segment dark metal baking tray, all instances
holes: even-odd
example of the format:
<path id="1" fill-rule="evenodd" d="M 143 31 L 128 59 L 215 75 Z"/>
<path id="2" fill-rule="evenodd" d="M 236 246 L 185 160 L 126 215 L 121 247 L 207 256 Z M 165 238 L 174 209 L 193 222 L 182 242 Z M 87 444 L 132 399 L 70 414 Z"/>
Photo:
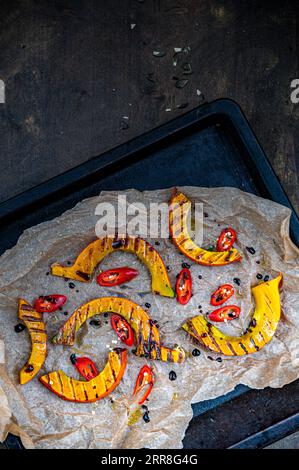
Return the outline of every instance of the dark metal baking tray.
<path id="1" fill-rule="evenodd" d="M 239 106 L 231 100 L 222 99 L 201 106 L 160 127 L 88 161 L 73 169 L 0 204 L 0 253 L 13 246 L 24 229 L 57 216 L 84 198 L 98 194 L 102 190 L 120 190 L 130 188 L 145 190 L 187 185 L 210 187 L 231 186 L 271 199 L 292 209 L 291 238 L 299 246 L 299 219 Z M 194 416 L 186 433 L 183 445 L 187 448 L 240 448 L 261 447 L 281 438 L 297 429 L 299 405 L 299 380 L 280 389 L 251 390 L 241 385 L 223 397 L 199 403 L 193 406 Z M 5 444 L 9 448 L 19 446 L 17 438 L 10 435 Z"/>

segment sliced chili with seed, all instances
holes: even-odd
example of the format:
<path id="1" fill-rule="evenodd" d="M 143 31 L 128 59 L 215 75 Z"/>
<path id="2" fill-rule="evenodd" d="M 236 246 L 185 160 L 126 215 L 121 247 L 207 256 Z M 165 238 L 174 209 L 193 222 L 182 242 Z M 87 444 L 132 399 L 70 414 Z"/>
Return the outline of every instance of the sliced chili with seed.
<path id="1" fill-rule="evenodd" d="M 217 250 L 221 252 L 223 251 L 227 251 L 232 247 L 235 242 L 237 238 L 236 233 L 234 229 L 230 227 L 223 229 L 217 241 Z"/>
<path id="2" fill-rule="evenodd" d="M 238 306 L 234 305 L 229 305 L 215 310 L 209 314 L 209 318 L 211 321 L 218 322 L 230 321 L 239 317 L 240 313 L 240 309 Z"/>
<path id="3" fill-rule="evenodd" d="M 135 396 L 145 389 L 146 389 L 144 393 L 137 403 L 141 406 L 147 399 L 152 390 L 154 383 L 154 376 L 152 370 L 149 366 L 145 365 L 144 365 L 140 370 L 138 375 L 136 381 L 133 393 L 133 396 Z"/>
<path id="4" fill-rule="evenodd" d="M 220 286 L 219 286 L 217 290 L 212 294 L 210 301 L 211 305 L 216 306 L 222 305 L 224 303 L 234 294 L 234 287 L 229 284 L 224 284 Z"/>
<path id="5" fill-rule="evenodd" d="M 34 303 L 34 308 L 37 312 L 42 313 L 47 312 L 49 313 L 54 312 L 61 308 L 66 303 L 67 299 L 67 297 L 63 295 L 59 295 L 55 294 L 53 295 L 41 296 L 36 299 Z"/>
<path id="6" fill-rule="evenodd" d="M 179 275 L 176 282 L 176 290 L 177 300 L 180 304 L 185 305 L 188 303 L 192 295 L 192 279 L 190 270 L 186 268 L 184 268 L 179 274 Z"/>
<path id="7" fill-rule="evenodd" d="M 134 343 L 134 333 L 132 328 L 129 324 L 122 316 L 115 314 L 114 313 L 111 317 L 111 325 L 113 329 L 114 330 L 121 341 L 128 346 L 132 346 Z"/>

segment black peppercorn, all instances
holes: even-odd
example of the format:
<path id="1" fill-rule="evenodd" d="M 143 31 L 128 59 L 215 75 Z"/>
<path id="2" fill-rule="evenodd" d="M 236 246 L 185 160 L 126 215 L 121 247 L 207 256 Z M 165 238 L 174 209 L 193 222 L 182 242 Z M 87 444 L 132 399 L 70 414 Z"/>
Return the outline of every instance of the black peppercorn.
<path id="1" fill-rule="evenodd" d="M 200 275 L 199 274 L 198 279 L 202 279 L 202 275 Z"/>
<path id="2" fill-rule="evenodd" d="M 182 263 L 182 268 L 187 269 L 191 268 L 190 267 L 190 264 L 185 262 Z"/>
<path id="3" fill-rule="evenodd" d="M 147 302 L 146 301 L 145 306 L 146 308 L 150 308 L 151 306 L 151 304 Z"/>
<path id="4" fill-rule="evenodd" d="M 252 255 L 256 253 L 255 249 L 252 247 L 247 247 L 246 245 L 246 249 L 251 255 L 252 253 Z"/>
<path id="5" fill-rule="evenodd" d="M 217 357 L 216 360 L 217 362 L 221 363 L 222 362 L 222 358 L 221 357 Z"/>
<path id="6" fill-rule="evenodd" d="M 100 320 L 92 320 L 88 323 L 92 326 L 93 326 L 97 327 L 101 325 L 101 324 Z"/>
<path id="7" fill-rule="evenodd" d="M 19 324 L 15 325 L 14 329 L 16 333 L 22 332 L 25 328 L 25 325 L 21 323 L 17 323 Z"/>
<path id="8" fill-rule="evenodd" d="M 72 282 L 69 283 L 69 288 L 72 289 L 76 288 L 75 287 L 75 284 Z"/>
<path id="9" fill-rule="evenodd" d="M 26 367 L 25 372 L 29 372 L 28 373 L 33 371 L 34 369 L 33 365 L 30 364 Z"/>
<path id="10" fill-rule="evenodd" d="M 192 355 L 195 356 L 193 357 L 200 356 L 201 352 L 196 348 L 192 351 Z"/>
<path id="11" fill-rule="evenodd" d="M 143 419 L 146 423 L 150 422 L 150 417 L 148 411 L 146 411 L 143 415 Z"/>
<path id="12" fill-rule="evenodd" d="M 172 370 L 172 371 L 169 372 L 169 380 L 173 381 L 176 380 L 177 376 L 176 372 Z"/>
<path id="13" fill-rule="evenodd" d="M 263 278 L 262 274 L 258 273 L 257 272 L 256 278 L 259 280 L 263 279 Z"/>
<path id="14" fill-rule="evenodd" d="M 266 282 L 269 281 L 269 275 L 266 275 L 264 278 L 265 283 Z"/>
<path id="15" fill-rule="evenodd" d="M 235 278 L 234 277 L 233 282 L 239 286 L 240 286 L 241 280 L 239 278 Z"/>

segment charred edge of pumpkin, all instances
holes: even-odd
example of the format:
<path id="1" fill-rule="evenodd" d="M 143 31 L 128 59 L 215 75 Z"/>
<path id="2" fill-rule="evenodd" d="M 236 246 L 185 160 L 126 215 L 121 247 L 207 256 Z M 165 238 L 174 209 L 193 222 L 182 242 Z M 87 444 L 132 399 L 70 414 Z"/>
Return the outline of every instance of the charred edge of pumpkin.
<path id="1" fill-rule="evenodd" d="M 211 261 L 203 261 L 200 259 L 198 259 L 181 246 L 181 245 L 178 241 L 178 237 L 174 237 L 174 225 L 173 221 L 174 213 L 173 209 L 171 207 L 172 204 L 182 205 L 186 203 L 191 203 L 189 199 L 182 193 L 175 188 L 175 190 L 170 199 L 169 204 L 170 208 L 169 223 L 169 230 L 171 238 L 175 246 L 187 257 L 198 264 L 206 266 L 223 266 L 237 262 L 240 262 L 242 259 L 242 255 L 235 248 L 233 251 L 236 256 L 235 259 L 231 260 L 229 259 L 226 261 L 219 263 Z M 196 245 L 196 248 L 201 251 L 205 255 L 211 257 L 222 254 L 222 256 L 230 258 L 231 251 L 227 251 L 219 252 L 216 251 L 212 252 L 206 250 Z M 182 202 L 183 203 L 175 202 L 175 198 L 181 195 L 185 198 Z M 188 239 L 192 240 L 191 239 L 188 234 Z M 182 225 L 180 222 L 180 226 Z"/>
<path id="2" fill-rule="evenodd" d="M 128 235 L 116 237 L 110 243 L 121 242 L 119 246 L 114 247 L 108 246 L 105 249 L 105 245 L 110 238 L 106 237 L 98 238 L 85 247 L 77 257 L 73 265 L 71 266 L 65 266 L 58 263 L 52 264 L 51 269 L 52 275 L 63 277 L 83 282 L 90 282 L 95 268 L 91 268 L 87 270 L 83 270 L 81 266 L 81 259 L 85 250 L 89 250 L 92 255 L 94 252 L 94 245 L 99 242 L 104 248 L 99 257 L 100 258 L 97 265 L 107 256 L 114 251 L 125 251 L 136 255 L 138 259 L 146 265 L 150 272 L 152 288 L 153 292 L 163 296 L 173 298 L 175 294 L 170 281 L 165 265 L 161 256 L 157 250 L 145 240 L 139 237 L 129 237 Z M 160 268 L 157 272 L 152 272 L 152 267 L 149 254 L 142 256 L 138 253 L 140 242 L 144 243 L 145 249 L 148 253 L 154 253 L 155 257 L 155 261 Z M 133 247 L 128 245 L 133 243 Z"/>
<path id="3" fill-rule="evenodd" d="M 79 381 L 68 376 L 61 370 L 51 372 L 39 378 L 39 380 L 43 385 L 60 398 L 66 401 L 81 403 L 91 403 L 103 399 L 116 389 L 122 379 L 126 369 L 127 361 L 127 349 L 122 349 L 116 350 L 116 349 L 109 353 L 108 360 L 99 375 L 90 381 Z M 61 374 L 63 374 L 63 380 L 67 379 L 72 390 L 73 398 L 66 397 L 63 393 L 63 388 Z M 113 384 L 107 387 L 105 372 L 108 365 L 109 365 L 113 374 Z M 52 374 L 57 374 L 61 387 L 61 392 L 54 389 L 53 384 L 50 384 Z M 115 371 L 112 366 L 112 362 L 113 354 L 117 354 L 119 362 L 119 369 L 116 376 Z M 100 395 L 98 393 L 97 384 L 100 374 L 105 387 L 105 392 Z M 84 393 L 84 399 L 80 399 L 77 395 L 75 384 L 79 383 L 82 387 L 82 393 Z M 94 394 L 94 396 L 87 394 L 92 390 L 91 394 Z"/>
<path id="4" fill-rule="evenodd" d="M 29 334 L 31 343 L 31 349 L 29 357 L 19 373 L 19 381 L 22 386 L 34 378 L 40 370 L 44 363 L 47 355 L 47 335 L 44 322 L 43 321 L 43 314 L 38 312 L 26 301 L 20 297 L 18 307 L 18 318 L 23 321 Z M 36 323 L 40 323 L 43 328 L 36 328 Z M 29 366 L 33 367 L 33 371 L 27 371 Z"/>
<path id="5" fill-rule="evenodd" d="M 272 321 L 266 313 L 263 314 L 263 320 L 257 324 L 256 317 L 259 317 L 261 313 L 256 311 L 256 307 L 250 323 L 245 333 L 241 336 L 237 337 L 233 337 L 226 335 L 200 315 L 192 318 L 182 325 L 182 328 L 206 348 L 215 353 L 221 353 L 227 356 L 241 356 L 251 354 L 260 350 L 269 343 L 275 334 L 279 322 L 280 316 L 281 306 L 279 301 L 279 309 L 278 318 L 273 326 Z M 259 293 L 259 289 L 262 293 L 262 288 L 272 283 L 277 283 L 278 295 L 282 286 L 283 278 L 281 273 L 276 278 L 259 284 L 252 288 L 252 293 L 256 299 L 256 304 Z M 193 323 L 194 318 L 199 318 L 203 320 L 202 331 L 196 329 Z M 263 329 L 265 322 L 272 328 L 266 335 Z M 220 335 L 220 339 L 213 334 L 213 330 Z M 227 349 L 225 351 L 221 342 L 224 341 Z M 271 297 L 271 290 L 269 296 L 263 295 L 268 298 Z M 259 336 L 259 341 L 256 340 Z"/>

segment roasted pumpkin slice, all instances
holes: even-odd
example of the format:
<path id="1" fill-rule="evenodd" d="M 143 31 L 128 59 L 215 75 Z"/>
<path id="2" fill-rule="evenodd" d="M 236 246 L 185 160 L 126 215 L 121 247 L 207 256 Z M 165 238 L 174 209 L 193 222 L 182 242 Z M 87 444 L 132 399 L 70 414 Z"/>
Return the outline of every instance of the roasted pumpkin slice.
<path id="1" fill-rule="evenodd" d="M 45 362 L 47 351 L 47 336 L 43 319 L 43 314 L 38 312 L 28 303 L 24 299 L 19 299 L 18 317 L 24 322 L 29 332 L 32 346 L 31 353 L 29 358 L 23 367 L 20 372 L 20 384 L 24 384 L 32 380 L 39 371 Z"/>
<path id="2" fill-rule="evenodd" d="M 127 351 L 124 349 L 115 349 L 109 353 L 108 360 L 103 370 L 94 378 L 88 381 L 77 380 L 66 375 L 62 370 L 54 371 L 39 378 L 40 382 L 61 398 L 68 401 L 85 403 L 98 401 L 108 395 L 118 386 L 125 372 L 127 360 Z"/>
<path id="3" fill-rule="evenodd" d="M 282 276 L 281 274 L 276 278 L 268 282 L 264 282 L 252 288 L 252 292 L 255 302 L 255 310 L 252 319 L 248 328 L 244 335 L 236 337 L 226 335 L 210 323 L 202 316 L 197 316 L 186 322 L 182 327 L 205 347 L 214 352 L 223 354 L 229 356 L 239 356 L 256 352 L 263 348 L 273 337 L 280 319 L 280 310 L 281 312 L 279 289 L 282 284 Z"/>
<path id="4" fill-rule="evenodd" d="M 113 297 L 104 297 L 95 299 L 83 305 L 74 311 L 74 312 L 64 324 L 52 341 L 57 344 L 73 345 L 75 341 L 75 337 L 76 333 L 85 321 L 93 316 L 107 312 L 116 313 L 123 317 L 130 325 L 134 331 L 135 335 L 135 355 L 153 359 L 172 362 L 183 362 L 185 355 L 183 350 L 179 348 L 173 349 L 168 348 L 161 345 L 159 331 L 146 312 L 137 304 L 125 298 Z"/>
<path id="5" fill-rule="evenodd" d="M 126 236 L 117 238 L 107 237 L 99 238 L 91 243 L 81 252 L 72 266 L 68 267 L 56 263 L 51 266 L 51 271 L 53 275 L 59 276 L 85 282 L 90 281 L 92 275 L 97 265 L 109 254 L 117 250 L 133 253 L 146 265 L 150 272 L 152 279 L 152 291 L 166 297 L 174 297 L 174 293 L 164 264 L 162 259 L 158 252 L 147 242 L 141 238 L 130 236 Z"/>
<path id="6" fill-rule="evenodd" d="M 175 191 L 170 201 L 169 214 L 169 228 L 171 237 L 174 243 L 182 253 L 193 261 L 199 264 L 209 266 L 220 266 L 229 264 L 235 262 L 240 261 L 242 258 L 241 254 L 234 248 L 232 248 L 228 251 L 224 251 L 220 252 L 216 251 L 209 251 L 202 248 L 195 244 L 191 238 L 187 226 L 187 222 L 191 208 L 191 202 L 182 192 Z"/>

